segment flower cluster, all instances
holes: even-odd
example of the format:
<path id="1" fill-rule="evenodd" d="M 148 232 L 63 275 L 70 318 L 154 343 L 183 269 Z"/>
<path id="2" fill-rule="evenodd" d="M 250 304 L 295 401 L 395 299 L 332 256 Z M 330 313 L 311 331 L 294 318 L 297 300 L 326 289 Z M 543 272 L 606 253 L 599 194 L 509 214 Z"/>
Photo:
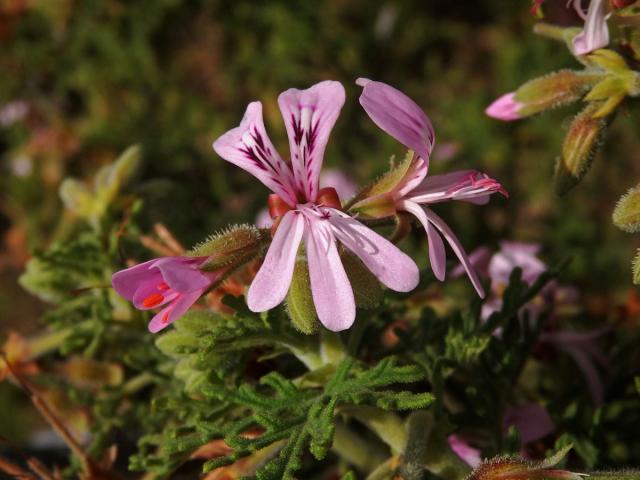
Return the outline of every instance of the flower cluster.
<path id="1" fill-rule="evenodd" d="M 444 280 L 446 267 L 445 240 L 462 263 L 478 294 L 484 296 L 483 287 L 461 244 L 451 229 L 431 208 L 435 204 L 451 200 L 461 200 L 483 205 L 494 192 L 506 193 L 500 184 L 483 173 L 469 170 L 427 177 L 429 161 L 435 141 L 435 133 L 430 120 L 415 102 L 398 90 L 382 82 L 360 79 L 356 83 L 364 88 L 359 102 L 374 123 L 410 150 L 407 159 L 378 181 L 361 191 L 347 204 L 338 195 L 338 185 L 319 186 L 324 153 L 331 132 L 345 101 L 345 88 L 337 81 L 323 81 L 306 90 L 290 89 L 279 95 L 278 102 L 289 138 L 290 154 L 288 162 L 278 153 L 266 132 L 260 102 L 250 102 L 239 126 L 225 133 L 212 144 L 217 155 L 256 177 L 273 193 L 268 197 L 269 214 L 272 220 L 268 249 L 257 248 L 243 260 L 265 257 L 246 294 L 249 310 L 263 312 L 274 308 L 285 300 L 292 283 L 297 262 L 302 258 L 307 270 L 310 294 L 317 318 L 328 330 L 337 331 L 349 328 L 355 320 L 356 306 L 354 290 L 344 258 L 352 253 L 386 288 L 407 293 L 417 286 L 420 272 L 414 261 L 393 243 L 367 226 L 369 220 L 397 219 L 403 215 L 413 215 L 426 230 L 431 267 L 438 280 Z M 244 262 L 221 263 L 219 268 L 213 268 L 209 256 L 156 258 L 113 275 L 113 285 L 117 292 L 143 310 L 164 307 L 151 321 L 149 329 L 155 333 L 177 319 L 206 292 L 214 288 L 233 270 L 240 267 Z"/>

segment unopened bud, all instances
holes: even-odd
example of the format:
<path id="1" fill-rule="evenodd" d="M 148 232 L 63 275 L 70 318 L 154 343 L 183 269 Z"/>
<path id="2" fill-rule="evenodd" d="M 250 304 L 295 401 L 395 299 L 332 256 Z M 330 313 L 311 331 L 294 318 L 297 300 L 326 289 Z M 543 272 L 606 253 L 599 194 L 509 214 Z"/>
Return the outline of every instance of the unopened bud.
<path id="1" fill-rule="evenodd" d="M 549 458 L 541 462 L 530 462 L 521 458 L 513 457 L 499 457 L 486 461 L 477 467 L 466 480 L 507 480 L 511 479 L 534 480 L 554 480 L 558 479 L 571 480 L 580 480 L 586 475 L 553 468 L 556 465 L 563 459 L 572 447 L 568 445 Z"/>
<path id="2" fill-rule="evenodd" d="M 605 131 L 606 121 L 602 118 L 594 118 L 594 114 L 602 107 L 602 102 L 592 102 L 580 113 L 576 116 L 571 124 L 564 141 L 561 155 L 556 166 L 555 179 L 555 190 L 560 195 L 565 194 L 581 181 L 591 164 Z"/>
<path id="3" fill-rule="evenodd" d="M 633 233 L 640 231 L 640 184 L 630 190 L 620 198 L 615 208 L 612 216 L 614 224 L 621 229 L 628 232 Z"/>
<path id="4" fill-rule="evenodd" d="M 313 301 L 307 262 L 304 260 L 298 260 L 295 266 L 290 287 L 287 296 L 287 311 L 295 328 L 305 334 L 313 334 L 318 330 L 319 322 Z"/>
<path id="5" fill-rule="evenodd" d="M 554 480 L 558 479 L 571 480 L 579 480 L 583 479 L 583 475 L 564 470 L 554 469 L 544 469 L 533 464 L 520 459 L 508 458 L 497 458 L 481 464 L 466 480 L 505 480 L 510 479 L 543 480 Z"/>
<path id="6" fill-rule="evenodd" d="M 639 248 L 632 262 L 632 267 L 633 283 L 637 285 L 640 284 L 640 250 Z"/>
<path id="7" fill-rule="evenodd" d="M 256 256 L 262 248 L 268 235 L 264 234 L 254 226 L 250 225 L 241 225 L 232 227 L 221 233 L 211 236 L 205 241 L 195 246 L 188 254 L 189 256 L 202 257 L 209 257 L 205 263 L 200 267 L 202 270 L 209 271 L 239 263 L 245 262 Z"/>
<path id="8" fill-rule="evenodd" d="M 519 117 L 524 117 L 575 102 L 581 98 L 588 89 L 601 79 L 603 75 L 581 73 L 569 70 L 562 70 L 539 78 L 531 80 L 523 85 L 515 92 L 514 99 L 520 105 L 516 112 Z"/>
<path id="9" fill-rule="evenodd" d="M 355 302 L 357 307 L 366 309 L 376 307 L 382 301 L 383 293 L 382 287 L 376 278 L 366 266 L 355 256 L 346 251 L 341 257 L 344 268 L 353 290 Z"/>

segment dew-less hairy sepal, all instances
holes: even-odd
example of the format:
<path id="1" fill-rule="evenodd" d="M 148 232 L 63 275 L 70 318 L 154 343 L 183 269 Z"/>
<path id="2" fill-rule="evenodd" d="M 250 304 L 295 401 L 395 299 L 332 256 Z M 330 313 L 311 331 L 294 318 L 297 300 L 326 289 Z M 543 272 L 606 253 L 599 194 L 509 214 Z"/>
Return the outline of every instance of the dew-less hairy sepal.
<path id="1" fill-rule="evenodd" d="M 518 114 L 521 118 L 572 103 L 579 100 L 587 91 L 603 78 L 603 74 L 598 72 L 581 72 L 570 70 L 561 70 L 529 81 L 521 86 L 515 93 L 515 100 L 521 104 Z"/>
<path id="2" fill-rule="evenodd" d="M 517 457 L 508 457 L 504 456 L 491 459 L 484 462 L 479 466 L 468 476 L 466 480 L 554 480 L 558 479 L 571 480 L 580 480 L 586 475 L 555 468 L 554 467 L 561 462 L 573 445 L 568 445 L 546 460 L 541 462 L 533 462 Z"/>
<path id="3" fill-rule="evenodd" d="M 251 225 L 240 225 L 231 227 L 224 231 L 213 235 L 190 250 L 187 255 L 196 257 L 203 256 L 209 257 L 207 260 L 200 268 L 205 271 L 211 271 L 237 263 L 243 263 L 258 255 L 268 242 L 270 238 L 267 230 L 261 230 Z"/>
<path id="4" fill-rule="evenodd" d="M 574 118 L 564 139 L 561 155 L 556 165 L 555 174 L 555 189 L 557 194 L 564 195 L 580 182 L 589 169 L 604 136 L 607 124 L 606 118 L 594 118 L 594 114 L 602 107 L 602 102 L 592 102 Z"/>
<path id="5" fill-rule="evenodd" d="M 620 198 L 613 212 L 612 218 L 615 225 L 619 228 L 627 232 L 634 233 L 640 231 L 640 185 L 632 188 Z"/>

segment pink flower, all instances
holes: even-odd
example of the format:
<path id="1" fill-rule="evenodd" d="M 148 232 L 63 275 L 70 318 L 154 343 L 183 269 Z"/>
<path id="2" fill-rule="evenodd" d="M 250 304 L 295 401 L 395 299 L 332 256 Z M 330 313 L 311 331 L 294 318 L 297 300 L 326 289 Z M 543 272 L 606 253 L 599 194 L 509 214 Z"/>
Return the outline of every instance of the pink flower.
<path id="1" fill-rule="evenodd" d="M 410 213 L 420 221 L 427 233 L 431 266 L 438 280 L 444 280 L 445 276 L 446 258 L 443 238 L 447 241 L 462 263 L 479 295 L 484 297 L 484 290 L 461 244 L 449 226 L 428 206 L 451 200 L 461 200 L 477 204 L 487 203 L 491 194 L 499 192 L 506 196 L 506 192 L 498 182 L 480 172 L 469 170 L 427 177 L 428 162 L 435 140 L 434 130 L 429 119 L 419 106 L 403 93 L 385 83 L 362 79 L 356 82 L 364 88 L 359 101 L 371 119 L 383 130 L 415 152 L 413 161 L 404 176 L 391 191 L 379 195 L 389 197 L 396 209 Z M 377 198 L 369 198 L 353 205 L 356 209 L 365 202 L 375 202 Z"/>
<path id="2" fill-rule="evenodd" d="M 453 434 L 448 436 L 447 440 L 450 447 L 458 456 L 472 468 L 478 467 L 482 462 L 481 454 L 480 450 L 470 446 L 463 438 L 455 434 Z"/>
<path id="3" fill-rule="evenodd" d="M 340 210 L 340 200 L 334 188 L 319 189 L 319 177 L 328 138 L 345 100 L 344 87 L 337 81 L 323 81 L 306 90 L 289 89 L 280 95 L 278 101 L 285 123 L 290 145 L 290 164 L 282 159 L 267 136 L 262 117 L 262 106 L 260 102 L 252 102 L 248 107 L 239 127 L 230 130 L 215 141 L 212 148 L 223 158 L 255 176 L 274 192 L 269 203 L 272 216 L 277 219 L 277 227 L 270 247 L 262 265 L 248 291 L 247 304 L 252 311 L 260 312 L 272 309 L 283 301 L 288 291 L 300 245 L 304 243 L 308 264 L 312 296 L 319 320 L 330 330 L 339 331 L 350 327 L 355 318 L 355 304 L 353 292 L 340 258 L 337 242 L 353 252 L 383 284 L 394 290 L 405 292 L 415 288 L 419 278 L 419 271 L 413 260 L 384 238 Z"/>
<path id="4" fill-rule="evenodd" d="M 511 92 L 501 96 L 487 107 L 485 110 L 485 114 L 493 118 L 504 121 L 512 121 L 520 119 L 521 117 L 518 112 L 523 106 L 523 104 L 515 99 L 515 92 Z"/>
<path id="5" fill-rule="evenodd" d="M 570 356 L 579 368 L 587 384 L 593 400 L 596 405 L 602 405 L 604 398 L 604 388 L 601 377 L 596 366 L 598 363 L 602 368 L 608 364 L 608 360 L 598 345 L 597 340 L 604 335 L 609 332 L 609 328 L 606 327 L 595 330 L 586 332 L 566 331 L 555 331 L 543 332 L 540 337 L 540 342 L 550 344 L 558 350 Z"/>
<path id="6" fill-rule="evenodd" d="M 555 426 L 547 410 L 538 404 L 531 403 L 508 407 L 503 418 L 503 429 L 506 434 L 509 427 L 514 426 L 518 431 L 520 439 L 522 444 L 526 444 L 543 438 L 551 433 L 555 430 Z"/>
<path id="7" fill-rule="evenodd" d="M 340 170 L 336 169 L 326 169 L 320 173 L 320 187 L 323 188 L 329 187 L 334 188 L 340 199 L 345 199 L 350 198 L 357 192 L 357 186 L 349 177 Z M 274 220 L 269 212 L 269 208 L 264 208 L 259 211 L 255 221 L 256 226 L 260 228 L 268 228 L 272 227 Z"/>
<path id="8" fill-rule="evenodd" d="M 197 257 L 175 256 L 150 260 L 115 273 L 112 278 L 112 284 L 117 293 L 126 299 L 133 302 L 134 306 L 141 310 L 146 310 L 164 307 L 161 311 L 154 316 L 149 324 L 149 330 L 153 333 L 160 331 L 183 315 L 213 283 L 221 279 L 224 271 L 203 272 L 199 268 L 209 257 Z"/>
<path id="9" fill-rule="evenodd" d="M 575 55 L 585 55 L 595 50 L 606 47 L 609 42 L 609 33 L 607 23 L 607 8 L 605 0 L 591 0 L 586 15 L 582 6 L 582 0 L 573 0 L 573 6 L 576 11 L 585 21 L 584 28 L 572 41 L 573 51 Z"/>

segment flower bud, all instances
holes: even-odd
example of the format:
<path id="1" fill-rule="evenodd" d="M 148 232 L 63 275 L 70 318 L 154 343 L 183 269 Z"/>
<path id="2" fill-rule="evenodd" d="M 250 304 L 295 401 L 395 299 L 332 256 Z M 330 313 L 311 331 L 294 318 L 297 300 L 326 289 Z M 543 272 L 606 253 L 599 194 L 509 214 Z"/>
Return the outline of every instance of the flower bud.
<path id="1" fill-rule="evenodd" d="M 640 250 L 639 248 L 632 262 L 632 267 L 633 283 L 637 285 L 640 284 Z"/>
<path id="2" fill-rule="evenodd" d="M 581 480 L 584 475 L 558 469 L 548 469 L 521 459 L 504 457 L 499 457 L 481 464 L 468 478 L 468 480 L 507 480 L 511 479 L 542 480 L 553 480 L 557 479 L 572 480 Z"/>
<path id="3" fill-rule="evenodd" d="M 620 198 L 615 208 L 612 216 L 614 224 L 621 229 L 628 232 L 633 233 L 640 231 L 640 184 L 630 190 Z"/>
<path id="4" fill-rule="evenodd" d="M 531 80 L 523 85 L 515 92 L 514 99 L 520 106 L 514 112 L 520 118 L 528 116 L 561 106 L 572 103 L 580 99 L 587 90 L 596 82 L 601 79 L 603 75 L 588 74 L 567 70 L 562 70 L 539 78 Z"/>
<path id="5" fill-rule="evenodd" d="M 594 118 L 594 114 L 602 107 L 602 102 L 592 102 L 580 113 L 574 119 L 565 138 L 562 149 L 562 153 L 556 166 L 555 177 L 555 190 L 560 195 L 565 194 L 581 181 L 589 168 L 605 131 L 606 120 L 602 118 Z"/>
<path id="6" fill-rule="evenodd" d="M 309 276 L 307 260 L 298 260 L 295 265 L 291 283 L 287 296 L 286 307 L 289 315 L 295 328 L 301 332 L 309 335 L 314 333 L 318 330 L 319 322 L 313 301 Z"/>
<path id="7" fill-rule="evenodd" d="M 209 257 L 206 261 L 200 268 L 205 271 L 212 271 L 227 266 L 243 263 L 258 255 L 269 235 L 264 234 L 254 226 L 250 225 L 240 225 L 232 227 L 221 233 L 213 235 L 203 242 L 195 246 L 187 255 L 195 257 Z"/>

